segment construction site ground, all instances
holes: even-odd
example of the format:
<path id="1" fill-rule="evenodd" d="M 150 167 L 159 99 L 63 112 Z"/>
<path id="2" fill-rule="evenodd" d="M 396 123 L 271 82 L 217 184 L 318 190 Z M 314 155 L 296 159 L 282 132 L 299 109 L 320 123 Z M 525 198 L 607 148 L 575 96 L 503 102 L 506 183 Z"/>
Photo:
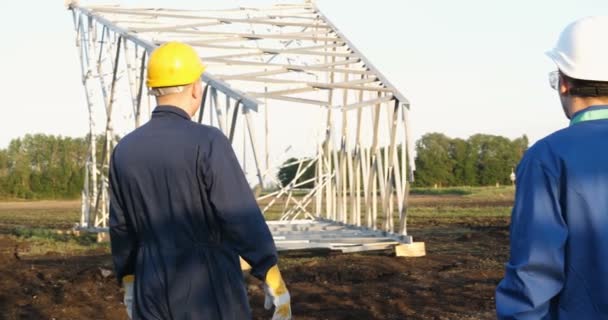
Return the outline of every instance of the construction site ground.
<path id="1" fill-rule="evenodd" d="M 291 292 L 294 319 L 494 319 L 494 290 L 503 275 L 504 265 L 508 257 L 508 233 L 509 215 L 513 192 L 510 187 L 498 188 L 434 191 L 410 196 L 409 232 L 416 241 L 425 241 L 428 256 L 420 258 L 397 258 L 389 251 L 354 254 L 327 252 L 291 252 L 282 254 L 280 264 Z M 112 268 L 108 245 L 96 243 L 94 235 L 59 234 L 57 230 L 69 230 L 79 218 L 79 201 L 41 201 L 37 202 L 0 202 L 0 319 L 127 319 L 122 303 L 122 292 L 111 272 Z M 248 288 L 254 319 L 269 319 L 271 314 L 263 309 L 263 292 L 259 280 L 247 277 Z"/>

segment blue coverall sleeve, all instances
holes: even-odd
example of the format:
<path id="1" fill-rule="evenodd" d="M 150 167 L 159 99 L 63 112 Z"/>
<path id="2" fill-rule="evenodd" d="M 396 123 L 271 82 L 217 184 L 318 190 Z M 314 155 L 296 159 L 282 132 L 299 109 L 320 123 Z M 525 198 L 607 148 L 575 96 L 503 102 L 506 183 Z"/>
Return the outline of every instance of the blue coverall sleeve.
<path id="1" fill-rule="evenodd" d="M 496 301 L 497 315 L 499 319 L 545 319 L 549 317 L 551 301 L 562 289 L 565 278 L 565 247 L 568 233 L 566 223 L 563 217 L 560 202 L 560 182 L 555 163 L 548 146 L 541 142 L 534 148 L 530 149 L 518 167 L 517 174 L 517 189 L 511 222 L 510 239 L 510 259 L 506 266 L 505 278 L 500 282 L 496 291 Z"/>
<path id="2" fill-rule="evenodd" d="M 252 267 L 251 274 L 260 279 L 264 279 L 268 270 L 278 262 L 278 258 L 275 245 L 271 234 L 242 170 L 230 143 L 224 134 L 217 130 L 212 140 L 208 152 L 203 174 L 207 190 L 211 204 L 220 222 L 223 236 L 243 259 Z"/>
<path id="3" fill-rule="evenodd" d="M 122 278 L 127 275 L 133 275 L 135 271 L 135 264 L 137 244 L 134 231 L 128 220 L 125 210 L 124 203 L 121 198 L 119 190 L 118 176 L 114 165 L 113 156 L 110 165 L 109 180 L 110 188 L 110 213 L 109 222 L 111 245 L 112 256 L 116 274 L 120 285 L 122 282 Z"/>

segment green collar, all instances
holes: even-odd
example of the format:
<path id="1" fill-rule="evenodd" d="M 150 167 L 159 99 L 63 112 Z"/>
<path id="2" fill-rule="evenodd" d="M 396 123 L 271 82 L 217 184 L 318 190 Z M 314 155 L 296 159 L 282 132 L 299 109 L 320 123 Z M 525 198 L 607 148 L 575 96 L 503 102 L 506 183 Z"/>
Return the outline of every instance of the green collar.
<path id="1" fill-rule="evenodd" d="M 596 120 L 608 119 L 608 106 L 593 106 L 575 113 L 570 122 L 570 126 L 581 122 Z"/>

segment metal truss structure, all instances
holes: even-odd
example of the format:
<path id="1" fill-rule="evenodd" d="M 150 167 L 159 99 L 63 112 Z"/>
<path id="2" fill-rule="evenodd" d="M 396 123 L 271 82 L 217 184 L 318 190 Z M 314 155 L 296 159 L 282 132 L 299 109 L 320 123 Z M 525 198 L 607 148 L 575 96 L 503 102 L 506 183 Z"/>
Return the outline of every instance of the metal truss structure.
<path id="1" fill-rule="evenodd" d="M 176 40 L 190 44 L 197 49 L 208 70 L 201 78 L 205 86 L 202 108 L 192 121 L 219 127 L 239 149 L 239 159 L 245 169 L 249 162 L 254 163 L 256 190 L 262 190 L 270 182 L 282 186 L 275 177 L 278 168 L 296 166 L 296 179 L 272 192 L 258 192 L 258 199 L 265 214 L 281 213 L 279 221 L 269 222 L 279 249 L 324 248 L 352 251 L 375 249 L 413 241 L 407 233 L 407 200 L 414 167 L 409 120 L 409 102 L 330 21 L 311 1 L 299 4 L 285 4 L 262 8 L 240 8 L 219 10 L 185 10 L 150 8 L 126 8 L 119 6 L 84 6 L 74 2 L 69 5 L 73 15 L 90 123 L 90 146 L 82 198 L 82 217 L 78 227 L 92 231 L 107 231 L 108 211 L 108 188 L 107 173 L 111 151 L 118 139 L 114 126 L 118 113 L 130 121 L 131 131 L 148 120 L 153 103 L 145 90 L 146 62 L 151 51 L 164 42 Z M 313 129 L 305 143 L 313 156 L 277 167 L 270 164 L 270 141 L 276 137 L 291 134 L 287 132 L 269 133 L 273 102 L 282 110 L 305 107 L 321 121 L 310 124 L 318 128 L 317 139 Z M 102 151 L 95 135 L 103 128 L 104 134 Z M 306 119 L 280 119 L 296 123 Z M 264 132 L 256 131 L 261 122 Z M 100 115 L 105 123 L 98 124 Z"/>

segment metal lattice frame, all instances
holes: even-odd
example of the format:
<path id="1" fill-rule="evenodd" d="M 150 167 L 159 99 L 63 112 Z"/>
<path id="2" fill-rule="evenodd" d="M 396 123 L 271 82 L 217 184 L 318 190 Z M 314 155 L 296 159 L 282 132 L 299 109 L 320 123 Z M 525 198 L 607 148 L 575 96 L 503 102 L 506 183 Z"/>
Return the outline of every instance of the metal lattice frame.
<path id="1" fill-rule="evenodd" d="M 163 42 L 177 40 L 190 44 L 198 50 L 209 71 L 202 76 L 205 87 L 202 108 L 194 120 L 219 127 L 235 145 L 240 137 L 235 131 L 242 130 L 243 147 L 242 166 L 246 165 L 245 157 L 248 153 L 253 156 L 258 184 L 262 187 L 277 172 L 269 164 L 268 108 L 264 108 L 265 130 L 263 149 L 256 132 L 255 120 L 259 118 L 258 107 L 278 101 L 287 107 L 294 104 L 309 105 L 323 114 L 323 138 L 311 142 L 316 156 L 289 164 L 297 167 L 297 177 L 303 176 L 306 171 L 316 167 L 316 176 L 308 181 L 296 180 L 276 191 L 259 198 L 266 212 L 281 204 L 285 207 L 280 221 L 292 221 L 303 229 L 271 223 L 276 239 L 286 238 L 285 229 L 299 232 L 293 241 L 298 242 L 324 238 L 310 230 L 310 223 L 317 223 L 315 231 L 339 230 L 342 237 L 378 237 L 387 244 L 411 242 L 406 225 L 408 191 L 414 168 L 409 119 L 409 102 L 321 12 L 311 1 L 301 4 L 286 4 L 263 8 L 238 8 L 226 10 L 182 10 L 147 8 L 125 8 L 118 6 L 83 6 L 71 3 L 89 115 L 91 137 L 85 184 L 82 195 L 82 216 L 79 227 L 94 231 L 107 231 L 108 209 L 107 172 L 111 150 L 117 142 L 113 127 L 114 108 L 130 105 L 129 113 L 135 129 L 149 118 L 152 103 L 144 90 L 146 60 L 150 52 Z M 101 110 L 105 116 L 105 135 L 103 151 L 96 150 L 95 134 L 100 129 L 96 121 Z M 129 101 L 119 101 L 119 92 L 128 92 Z M 300 188 L 313 181 L 313 189 Z M 101 151 L 101 163 L 96 163 Z"/>

